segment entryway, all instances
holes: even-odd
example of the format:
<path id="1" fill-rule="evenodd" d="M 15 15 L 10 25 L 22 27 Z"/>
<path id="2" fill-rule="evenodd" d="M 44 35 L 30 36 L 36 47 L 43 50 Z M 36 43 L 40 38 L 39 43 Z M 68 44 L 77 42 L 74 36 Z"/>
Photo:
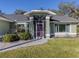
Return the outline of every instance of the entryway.
<path id="1" fill-rule="evenodd" d="M 36 24 L 36 39 L 40 39 L 44 38 L 44 23 L 43 22 L 39 22 L 37 23 Z"/>

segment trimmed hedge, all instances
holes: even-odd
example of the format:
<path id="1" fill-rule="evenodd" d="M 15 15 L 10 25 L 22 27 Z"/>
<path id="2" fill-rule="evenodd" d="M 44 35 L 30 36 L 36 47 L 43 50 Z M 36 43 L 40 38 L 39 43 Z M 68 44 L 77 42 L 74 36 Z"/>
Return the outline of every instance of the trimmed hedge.
<path id="1" fill-rule="evenodd" d="M 19 40 L 19 37 L 15 34 L 5 34 L 3 37 L 3 42 L 11 42 Z"/>
<path id="2" fill-rule="evenodd" d="M 19 36 L 20 40 L 27 40 L 31 38 L 31 34 L 28 32 L 20 32 L 22 33 L 18 33 L 18 38 Z"/>

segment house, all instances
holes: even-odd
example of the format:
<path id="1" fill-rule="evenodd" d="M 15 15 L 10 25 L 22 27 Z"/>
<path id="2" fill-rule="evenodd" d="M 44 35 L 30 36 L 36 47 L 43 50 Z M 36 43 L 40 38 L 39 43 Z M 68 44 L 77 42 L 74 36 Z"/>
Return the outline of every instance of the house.
<path id="1" fill-rule="evenodd" d="M 76 37 L 77 35 L 77 27 L 78 21 L 76 19 L 66 16 L 60 15 L 62 16 L 56 15 L 56 13 L 46 10 L 33 10 L 31 11 L 24 14 L 25 15 L 15 14 L 1 15 L 0 18 L 0 36 L 1 36 L 8 32 L 14 32 L 16 30 L 16 26 L 22 28 L 26 30 L 24 31 L 29 31 L 31 34 L 33 38 L 43 38 L 58 37 Z"/>

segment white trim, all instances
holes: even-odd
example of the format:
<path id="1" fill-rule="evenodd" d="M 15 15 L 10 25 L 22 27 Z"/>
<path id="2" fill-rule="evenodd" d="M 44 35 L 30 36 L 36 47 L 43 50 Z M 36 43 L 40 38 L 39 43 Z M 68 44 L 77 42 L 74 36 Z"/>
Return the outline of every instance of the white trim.
<path id="1" fill-rule="evenodd" d="M 22 22 L 18 22 L 15 24 L 27 24 L 23 22 Z"/>
<path id="2" fill-rule="evenodd" d="M 69 29 L 71 30 L 68 31 L 72 32 L 71 29 L 72 29 L 71 26 L 71 24 Z"/>
<path id="3" fill-rule="evenodd" d="M 50 34 L 46 34 L 46 37 L 50 37 Z"/>
<path id="4" fill-rule="evenodd" d="M 55 32 L 55 37 L 76 37 L 77 35 L 77 33 L 73 33 L 65 32 Z"/>
<path id="5" fill-rule="evenodd" d="M 48 10 L 31 10 L 31 11 L 24 14 L 25 15 L 27 15 L 33 12 L 42 12 L 47 13 L 52 15 L 56 15 L 57 14 L 53 12 Z"/>
<path id="6" fill-rule="evenodd" d="M 50 34 L 46 34 L 46 38 L 49 39 L 50 38 Z"/>
<path id="7" fill-rule="evenodd" d="M 10 22 L 15 22 L 2 17 L 0 17 L 0 20 Z"/>

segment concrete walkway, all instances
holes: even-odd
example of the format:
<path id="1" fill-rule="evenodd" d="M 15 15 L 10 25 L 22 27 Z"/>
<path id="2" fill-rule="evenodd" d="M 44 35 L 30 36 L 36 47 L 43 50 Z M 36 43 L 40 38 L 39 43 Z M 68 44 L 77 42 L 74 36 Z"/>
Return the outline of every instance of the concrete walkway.
<path id="1" fill-rule="evenodd" d="M 13 42 L 9 43 L 0 42 L 0 52 L 2 52 L 15 49 L 25 47 L 36 45 L 47 43 L 48 41 L 49 40 L 45 39 L 33 40 L 35 39 L 32 40 L 22 41 Z"/>

